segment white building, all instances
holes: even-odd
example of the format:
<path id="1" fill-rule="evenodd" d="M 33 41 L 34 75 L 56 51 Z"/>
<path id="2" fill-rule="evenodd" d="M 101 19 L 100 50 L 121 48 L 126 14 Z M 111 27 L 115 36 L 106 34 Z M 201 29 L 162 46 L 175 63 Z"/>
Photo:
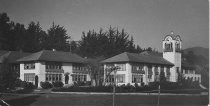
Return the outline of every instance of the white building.
<path id="1" fill-rule="evenodd" d="M 159 76 L 161 71 L 163 71 L 165 75 L 167 81 L 173 82 L 177 82 L 178 76 L 178 72 L 181 72 L 184 76 L 186 78 L 193 78 L 193 81 L 199 81 L 201 84 L 201 75 L 194 72 L 196 71 L 191 67 L 186 67 L 182 62 L 182 58 L 181 51 L 182 45 L 181 41 L 182 41 L 179 35 L 174 35 L 172 32 L 171 34 L 164 37 L 163 42 L 163 55 L 161 56 L 156 56 L 152 55 L 149 53 L 143 53 L 139 54 L 133 53 L 129 53 L 125 52 L 115 56 L 107 59 L 101 62 L 104 66 L 104 84 L 108 84 L 112 83 L 113 79 L 113 73 L 112 71 L 111 76 L 107 76 L 108 71 L 107 73 L 106 69 L 113 66 L 118 66 L 121 68 L 116 72 L 117 78 L 117 83 L 118 85 L 127 84 L 129 83 L 133 85 L 133 84 L 138 83 L 139 85 L 142 83 L 147 84 L 150 82 L 159 81 L 160 76 Z"/>
<path id="2" fill-rule="evenodd" d="M 46 82 L 44 81 L 53 82 L 60 81 L 64 83 L 65 85 L 69 85 L 73 84 L 73 82 L 81 81 L 83 82 L 90 81 L 90 77 L 87 70 L 85 63 L 85 59 L 75 54 L 69 53 L 71 52 L 66 52 L 52 51 L 42 50 L 42 51 L 34 53 L 19 59 L 16 61 L 20 62 L 20 79 L 24 81 L 32 82 L 33 83 L 38 87 L 40 87 L 40 82 Z"/>

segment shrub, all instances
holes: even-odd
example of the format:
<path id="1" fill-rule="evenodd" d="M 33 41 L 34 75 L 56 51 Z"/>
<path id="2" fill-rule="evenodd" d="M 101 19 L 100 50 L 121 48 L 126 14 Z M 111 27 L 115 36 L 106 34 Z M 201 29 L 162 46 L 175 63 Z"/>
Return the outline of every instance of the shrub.
<path id="1" fill-rule="evenodd" d="M 91 85 L 91 81 L 86 81 L 85 84 L 86 86 L 90 86 Z"/>
<path id="2" fill-rule="evenodd" d="M 63 87 L 64 83 L 63 85 L 63 82 L 53 82 L 52 85 L 53 83 L 53 87 Z"/>
<path id="3" fill-rule="evenodd" d="M 22 81 L 21 83 L 21 87 L 25 89 L 34 89 L 35 87 L 33 83 L 31 82 Z"/>
<path id="4" fill-rule="evenodd" d="M 76 83 L 75 81 L 73 85 L 76 86 L 90 86 L 91 85 L 91 81 L 77 81 Z"/>
<path id="5" fill-rule="evenodd" d="M 21 87 L 21 84 L 23 81 L 19 79 L 17 79 L 14 83 L 15 87 Z"/>
<path id="6" fill-rule="evenodd" d="M 53 85 L 51 83 L 47 82 L 41 82 L 41 87 L 44 89 L 48 89 L 53 87 Z"/>
<path id="7" fill-rule="evenodd" d="M 137 88 L 138 87 L 138 83 L 136 83 L 133 85 Z"/>

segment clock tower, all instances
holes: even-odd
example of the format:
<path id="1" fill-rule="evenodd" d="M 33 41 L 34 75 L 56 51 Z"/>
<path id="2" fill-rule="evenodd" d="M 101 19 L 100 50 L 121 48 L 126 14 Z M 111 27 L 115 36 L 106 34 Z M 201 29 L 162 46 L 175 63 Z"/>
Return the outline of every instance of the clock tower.
<path id="1" fill-rule="evenodd" d="M 170 35 L 166 35 L 163 40 L 163 58 L 174 64 L 174 65 L 170 70 L 170 81 L 173 82 L 177 82 L 178 76 L 178 72 L 181 72 L 181 47 L 182 49 L 181 45 L 182 45 L 181 41 L 182 41 L 180 36 L 179 35 L 175 35 L 172 31 Z"/>

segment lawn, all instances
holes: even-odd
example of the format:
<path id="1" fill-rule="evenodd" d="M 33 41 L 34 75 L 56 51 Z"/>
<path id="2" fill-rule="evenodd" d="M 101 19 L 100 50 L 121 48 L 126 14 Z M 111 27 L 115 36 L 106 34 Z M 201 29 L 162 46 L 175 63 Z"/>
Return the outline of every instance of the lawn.
<path id="1" fill-rule="evenodd" d="M 37 95 L 20 95 L 15 97 L 13 96 L 9 97 L 12 99 L 8 99 L 8 97 L 4 97 L 8 103 L 12 105 L 13 106 L 40 106 L 111 106 L 112 104 L 112 96 L 110 95 L 100 95 L 80 94 L 39 94 Z M 208 96 L 193 96 L 173 95 L 161 95 L 160 100 L 160 106 L 204 106 L 208 104 Z M 116 98 L 116 105 L 114 106 L 157 106 L 157 100 L 158 96 L 156 95 L 117 95 Z"/>

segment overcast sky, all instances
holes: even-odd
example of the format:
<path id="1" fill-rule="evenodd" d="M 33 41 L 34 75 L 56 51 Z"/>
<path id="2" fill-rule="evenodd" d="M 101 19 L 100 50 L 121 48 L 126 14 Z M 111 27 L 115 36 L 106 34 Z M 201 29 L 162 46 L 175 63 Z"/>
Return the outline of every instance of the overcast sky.
<path id="1" fill-rule="evenodd" d="M 180 35 L 183 41 L 183 48 L 198 46 L 209 48 L 208 21 L 208 0 L 0 0 L 0 12 L 6 12 L 9 16 L 11 20 L 17 22 L 25 24 L 27 26 L 32 21 L 39 21 L 43 30 L 47 30 L 52 25 L 53 21 L 57 24 L 64 26 L 67 30 L 68 34 L 72 37 L 73 40 L 80 40 L 83 31 L 88 32 L 86 31 L 94 29 L 98 31 L 100 27 L 107 29 L 110 25 L 114 27 L 123 28 L 127 32 L 134 37 L 135 43 L 140 45 L 141 48 L 150 47 L 155 48 L 162 52 L 162 40 L 164 36 L 168 34 L 172 31 L 176 34 Z"/>

